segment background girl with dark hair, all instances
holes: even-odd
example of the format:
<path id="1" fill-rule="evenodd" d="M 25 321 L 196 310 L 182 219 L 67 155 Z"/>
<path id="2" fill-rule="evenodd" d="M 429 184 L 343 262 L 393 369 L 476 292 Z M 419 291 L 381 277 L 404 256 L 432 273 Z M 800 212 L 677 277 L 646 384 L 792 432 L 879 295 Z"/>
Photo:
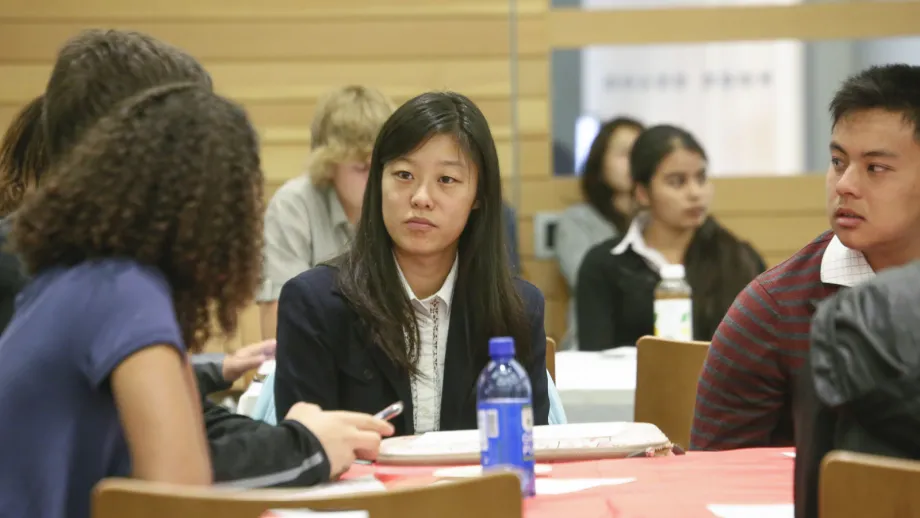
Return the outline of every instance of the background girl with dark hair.
<path id="1" fill-rule="evenodd" d="M 599 244 L 588 253 L 579 271 L 577 296 L 579 347 L 585 350 L 601 350 L 624 345 L 634 345 L 641 336 L 654 334 L 653 292 L 660 279 L 659 270 L 665 264 L 684 264 L 692 291 L 694 339 L 709 341 L 735 297 L 752 279 L 765 270 L 764 262 L 755 250 L 716 222 L 709 212 L 713 191 L 706 172 L 707 160 L 704 150 L 691 134 L 677 127 L 661 125 L 645 130 L 635 142 L 630 155 L 630 172 L 635 185 L 636 201 L 643 210 L 636 216 L 625 235 Z"/>
<path id="2" fill-rule="evenodd" d="M 428 431 L 476 428 L 476 379 L 488 360 L 488 338 L 495 336 L 514 336 L 518 357 L 529 373 L 533 387 L 535 424 L 547 424 L 549 407 L 545 366 L 544 298 L 537 288 L 510 275 L 503 232 L 501 179 L 495 145 L 485 117 L 469 99 L 456 93 L 426 93 L 403 104 L 384 124 L 374 146 L 361 218 L 352 248 L 337 260 L 299 275 L 283 286 L 279 302 L 277 369 L 275 385 L 276 409 L 280 417 L 296 400 L 315 403 L 326 409 L 345 409 L 373 413 L 400 399 L 407 407 L 394 421 L 397 435 Z"/>
<path id="3" fill-rule="evenodd" d="M 0 342 L 5 361 L 0 363 L 0 422 L 9 423 L 0 443 L 3 515 L 88 516 L 91 488 L 104 477 L 121 476 L 189 484 L 210 484 L 212 476 L 198 393 L 185 354 L 200 351 L 214 328 L 225 334 L 235 331 L 239 311 L 250 301 L 259 279 L 262 182 L 256 134 L 242 109 L 193 83 L 154 88 L 125 102 L 109 116 L 102 118 L 52 169 L 40 188 L 16 210 L 10 239 L 32 278 L 19 296 L 16 311 Z"/>
<path id="4" fill-rule="evenodd" d="M 0 146 L 0 171 L 4 172 L 0 177 L 0 217 L 5 217 L 16 209 L 28 190 L 37 186 L 40 174 L 47 168 L 42 124 L 41 124 L 44 96 L 40 95 L 25 105 L 20 111 L 7 129 Z"/>
<path id="5" fill-rule="evenodd" d="M 632 181 L 629 170 L 629 153 L 635 140 L 644 128 L 639 121 L 624 116 L 605 122 L 600 128 L 591 146 L 581 177 L 581 190 L 584 202 L 570 207 L 561 214 L 556 230 L 554 251 L 561 271 L 571 294 L 568 313 L 568 330 L 560 345 L 561 350 L 577 348 L 576 297 L 578 270 L 585 255 L 596 244 L 626 232 L 633 213 Z"/>

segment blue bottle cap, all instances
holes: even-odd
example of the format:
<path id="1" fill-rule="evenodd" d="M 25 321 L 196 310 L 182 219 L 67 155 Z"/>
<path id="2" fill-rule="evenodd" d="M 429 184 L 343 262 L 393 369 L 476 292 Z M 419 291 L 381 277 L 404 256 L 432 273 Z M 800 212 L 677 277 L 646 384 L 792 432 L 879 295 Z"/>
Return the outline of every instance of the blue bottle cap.
<path id="1" fill-rule="evenodd" d="M 490 339 L 489 344 L 489 352 L 490 356 L 514 356 L 515 350 L 514 339 L 511 337 L 495 337 Z"/>

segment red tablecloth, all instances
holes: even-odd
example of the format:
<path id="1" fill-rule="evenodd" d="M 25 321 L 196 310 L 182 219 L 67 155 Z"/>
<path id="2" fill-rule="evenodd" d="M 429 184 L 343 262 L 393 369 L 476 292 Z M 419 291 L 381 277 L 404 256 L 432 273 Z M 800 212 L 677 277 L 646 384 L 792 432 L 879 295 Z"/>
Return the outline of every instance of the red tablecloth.
<path id="1" fill-rule="evenodd" d="M 636 478 L 635 482 L 616 486 L 600 487 L 569 494 L 538 496 L 525 502 L 525 518 L 568 517 L 573 518 L 714 518 L 705 506 L 712 504 L 790 504 L 793 500 L 793 477 L 794 459 L 782 454 L 793 450 L 787 448 L 774 449 L 750 449 L 725 452 L 691 452 L 683 456 L 561 463 L 553 464 L 552 477 L 557 478 Z M 434 468 L 356 465 L 348 472 L 347 477 L 373 474 L 388 484 L 400 485 L 430 478 Z"/>

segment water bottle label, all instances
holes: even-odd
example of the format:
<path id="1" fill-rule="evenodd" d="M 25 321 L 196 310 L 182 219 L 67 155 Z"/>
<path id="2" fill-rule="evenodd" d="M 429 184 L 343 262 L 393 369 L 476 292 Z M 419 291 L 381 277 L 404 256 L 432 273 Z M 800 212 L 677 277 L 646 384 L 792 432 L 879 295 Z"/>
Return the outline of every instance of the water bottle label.
<path id="1" fill-rule="evenodd" d="M 655 323 L 654 334 L 659 337 L 672 340 L 689 341 L 693 340 L 692 327 L 692 303 L 690 299 L 659 299 L 654 302 Z"/>
<path id="2" fill-rule="evenodd" d="M 506 470 L 515 472 L 521 480 L 522 495 L 533 496 L 535 492 L 534 467 L 533 414 L 530 403 L 486 401 L 478 404 L 478 426 L 480 437 L 482 471 Z"/>

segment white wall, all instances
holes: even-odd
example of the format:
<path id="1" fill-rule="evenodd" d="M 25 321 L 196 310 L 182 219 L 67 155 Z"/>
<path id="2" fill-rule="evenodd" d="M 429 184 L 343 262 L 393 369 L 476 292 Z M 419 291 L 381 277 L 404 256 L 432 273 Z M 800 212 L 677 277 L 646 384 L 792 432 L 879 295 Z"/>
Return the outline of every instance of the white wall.
<path id="1" fill-rule="evenodd" d="M 621 114 L 636 117 L 648 124 L 669 123 L 683 127 L 695 134 L 707 150 L 712 175 L 758 175 L 766 173 L 797 174 L 804 168 L 804 146 L 803 45 L 797 41 L 770 41 L 623 47 L 593 47 L 582 50 L 581 107 L 583 114 L 604 120 Z M 764 3 L 768 0 L 583 0 L 585 9 L 672 7 L 680 5 Z M 793 0 L 775 0 L 771 3 L 793 3 Z M 584 149 L 584 143 L 575 143 L 578 149 Z"/>

